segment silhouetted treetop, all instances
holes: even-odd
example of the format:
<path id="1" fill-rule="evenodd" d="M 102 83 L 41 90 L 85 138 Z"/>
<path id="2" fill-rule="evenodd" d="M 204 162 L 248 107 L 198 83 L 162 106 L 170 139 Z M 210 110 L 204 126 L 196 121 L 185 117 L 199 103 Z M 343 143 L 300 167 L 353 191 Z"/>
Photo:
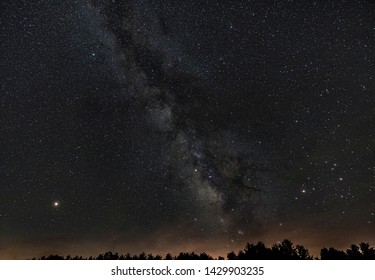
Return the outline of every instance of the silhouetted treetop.
<path id="1" fill-rule="evenodd" d="M 346 250 L 346 252 L 334 249 L 332 247 L 328 249 L 324 247 L 321 251 L 321 259 L 324 260 L 375 260 L 375 249 L 371 247 L 370 247 L 368 243 L 360 243 L 359 246 L 352 244 L 349 249 Z"/>
<path id="2" fill-rule="evenodd" d="M 230 260 L 308 260 L 312 259 L 307 249 L 300 245 L 294 246 L 290 240 L 285 239 L 282 242 L 274 244 L 270 247 L 266 247 L 264 243 L 260 242 L 253 244 L 247 243 L 244 249 L 239 251 L 237 254 L 232 251 L 227 254 L 227 259 Z M 192 252 L 181 252 L 176 256 L 172 256 L 170 253 L 166 254 L 164 258 L 159 255 L 146 254 L 145 251 L 138 255 L 131 255 L 128 253 L 120 255 L 116 252 L 114 253 L 110 251 L 95 257 L 91 256 L 87 258 L 80 256 L 73 257 L 69 255 L 65 257 L 57 255 L 44 256 L 38 259 L 41 260 L 163 260 L 213 260 L 213 257 L 204 252 L 199 254 Z M 375 249 L 367 243 L 361 243 L 358 245 L 353 244 L 345 251 L 338 250 L 331 247 L 329 249 L 325 248 L 322 248 L 320 254 L 320 259 L 325 260 L 375 260 Z M 225 259 L 222 257 L 218 257 L 218 259 Z"/>

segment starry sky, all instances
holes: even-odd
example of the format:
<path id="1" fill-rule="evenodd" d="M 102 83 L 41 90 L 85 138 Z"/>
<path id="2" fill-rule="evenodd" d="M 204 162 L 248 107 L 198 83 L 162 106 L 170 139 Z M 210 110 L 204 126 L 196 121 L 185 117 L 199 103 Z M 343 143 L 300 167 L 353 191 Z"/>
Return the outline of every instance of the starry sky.
<path id="1" fill-rule="evenodd" d="M 259 240 L 269 244 L 288 238 L 296 243 L 301 243 L 317 256 L 321 246 L 347 248 L 350 244 L 364 241 L 375 244 L 375 1 L 363 0 L 298 1 L 294 0 L 202 1 L 162 0 L 42 0 L 38 1 L 4 0 L 0 5 L 0 259 L 21 259 L 50 254 L 91 255 L 110 250 L 137 253 L 145 251 L 156 253 L 191 251 L 222 255 Z"/>

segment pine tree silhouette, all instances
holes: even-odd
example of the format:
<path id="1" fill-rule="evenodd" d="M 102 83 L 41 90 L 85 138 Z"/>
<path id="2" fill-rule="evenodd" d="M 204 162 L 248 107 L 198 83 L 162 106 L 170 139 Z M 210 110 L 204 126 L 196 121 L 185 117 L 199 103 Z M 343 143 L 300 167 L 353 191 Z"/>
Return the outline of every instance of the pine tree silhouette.
<path id="1" fill-rule="evenodd" d="M 270 248 L 266 247 L 264 243 L 260 242 L 253 244 L 247 243 L 244 249 L 239 251 L 237 255 L 234 251 L 227 253 L 227 259 L 232 260 L 311 260 L 312 258 L 307 250 L 301 245 L 294 246 L 290 240 L 285 239 L 281 243 L 273 244 Z M 358 245 L 353 244 L 345 251 L 338 250 L 331 247 L 328 249 L 323 247 L 320 252 L 320 259 L 325 260 L 375 260 L 375 249 L 367 243 L 362 242 Z M 42 256 L 38 260 L 163 260 L 162 256 L 158 255 L 154 256 L 151 253 L 147 254 L 143 251 L 141 254 L 132 256 L 128 253 L 120 255 L 116 252 L 114 253 L 109 251 L 103 254 L 100 254 L 96 257 L 91 256 L 86 258 L 77 255 L 73 257 L 70 254 L 65 257 L 57 255 Z M 193 252 L 182 252 L 174 257 L 169 253 L 165 255 L 164 260 L 213 260 L 213 257 L 204 252 L 199 254 L 199 255 Z M 224 257 L 218 257 L 218 260 L 224 260 Z"/>

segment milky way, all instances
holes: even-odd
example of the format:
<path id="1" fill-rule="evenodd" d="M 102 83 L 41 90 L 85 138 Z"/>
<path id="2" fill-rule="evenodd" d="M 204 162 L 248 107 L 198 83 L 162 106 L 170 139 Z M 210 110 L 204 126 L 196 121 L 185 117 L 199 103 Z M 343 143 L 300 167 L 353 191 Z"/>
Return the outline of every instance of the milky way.
<path id="1" fill-rule="evenodd" d="M 249 145 L 253 143 L 239 143 L 240 139 L 229 128 L 223 127 L 218 132 L 211 127 L 214 118 L 205 123 L 197 124 L 195 118 L 208 118 L 207 111 L 213 102 L 204 100 L 202 104 L 194 104 L 207 90 L 195 83 L 205 84 L 199 74 L 202 66 L 190 67 L 194 58 L 184 56 L 181 46 L 163 30 L 163 23 L 160 18 L 161 7 L 146 1 L 142 3 L 132 3 L 116 6 L 117 14 L 109 14 L 110 5 L 98 5 L 89 9 L 93 11 L 92 17 L 98 18 L 96 24 L 101 23 L 98 34 L 99 40 L 103 41 L 103 45 L 108 45 L 108 55 L 113 65 L 118 64 L 115 71 L 117 76 L 129 81 L 122 86 L 135 88 L 133 98 L 137 102 L 143 103 L 145 113 L 151 127 L 160 133 L 159 135 L 167 144 L 162 160 L 169 165 L 173 187 L 178 189 L 197 209 L 190 219 L 201 227 L 199 230 L 204 231 L 206 227 L 211 229 L 210 233 L 217 230 L 227 232 L 232 225 L 229 221 L 241 219 L 247 221 L 242 227 L 253 225 L 250 221 L 257 217 L 254 212 L 266 204 L 257 202 L 262 191 L 264 200 L 270 190 L 261 190 L 265 182 L 258 182 L 266 171 L 259 172 L 257 164 L 264 164 L 265 158 L 254 158 L 254 148 Z M 122 28 L 113 31 L 107 23 L 114 19 L 110 17 L 115 17 L 117 27 L 123 22 Z M 121 18 L 117 13 L 125 11 L 130 18 L 125 15 Z M 242 216 L 246 209 L 248 214 L 246 218 Z M 277 205 L 273 204 L 273 210 L 277 209 Z M 256 146 L 257 153 L 262 149 Z M 186 213 L 190 216 L 190 208 Z"/>
<path id="2" fill-rule="evenodd" d="M 0 180 L 2 187 L 0 202 L 0 257 L 5 258 L 24 258 L 48 253 L 93 254 L 106 250 L 167 252 L 185 250 L 206 251 L 219 254 L 242 246 L 247 241 L 277 242 L 285 237 L 314 249 L 320 246 L 342 246 L 361 241 L 374 242 L 375 142 L 374 131 L 375 5 L 370 1 L 329 1 L 325 3 L 306 1 L 193 1 L 68 1 L 2 2 L 1 53 Z"/>

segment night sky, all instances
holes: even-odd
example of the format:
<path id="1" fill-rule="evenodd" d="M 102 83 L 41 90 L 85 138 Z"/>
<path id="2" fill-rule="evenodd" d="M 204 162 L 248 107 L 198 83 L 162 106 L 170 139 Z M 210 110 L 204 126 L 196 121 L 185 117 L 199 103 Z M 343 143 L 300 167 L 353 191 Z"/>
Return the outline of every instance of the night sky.
<path id="1" fill-rule="evenodd" d="M 48 0 L 32 1 L 4 0 L 0 5 L 0 259 L 29 258 L 50 254 L 93 255 L 110 250 L 135 253 L 146 252 L 159 253 L 187 251 L 204 252 L 216 255 L 243 248 L 246 242 L 262 241 L 270 244 L 287 238 L 306 247 L 317 257 L 320 247 L 347 248 L 350 244 L 364 241 L 374 245 L 375 233 L 375 2 L 370 0 L 332 1 L 254 0 L 243 1 L 121 0 Z"/>

